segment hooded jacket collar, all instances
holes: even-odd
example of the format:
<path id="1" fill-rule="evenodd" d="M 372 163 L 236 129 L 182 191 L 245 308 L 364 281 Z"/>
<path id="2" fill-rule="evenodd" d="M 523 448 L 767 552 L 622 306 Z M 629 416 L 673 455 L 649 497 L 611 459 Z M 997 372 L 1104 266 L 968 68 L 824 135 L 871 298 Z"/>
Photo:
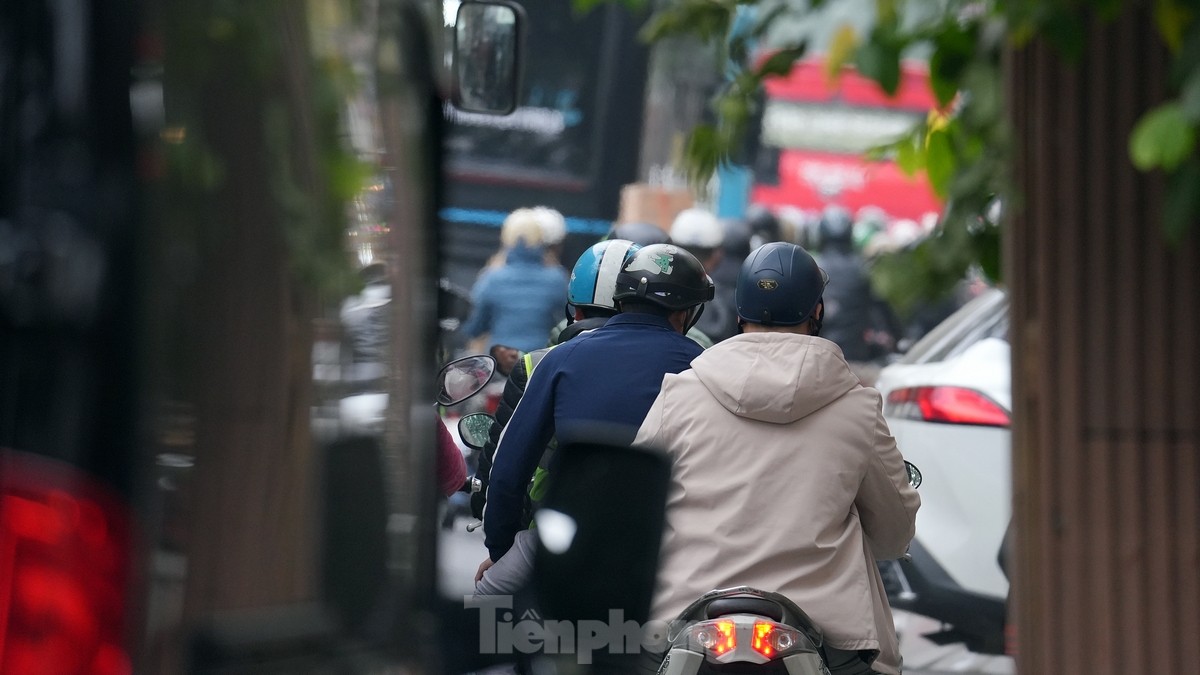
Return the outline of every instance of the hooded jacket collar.
<path id="1" fill-rule="evenodd" d="M 691 369 L 719 403 L 734 414 L 759 421 L 782 424 L 802 419 L 841 397 L 860 384 L 846 362 L 839 347 L 831 341 L 817 337 L 784 333 L 750 333 L 734 336 L 709 349 L 693 361 Z"/>

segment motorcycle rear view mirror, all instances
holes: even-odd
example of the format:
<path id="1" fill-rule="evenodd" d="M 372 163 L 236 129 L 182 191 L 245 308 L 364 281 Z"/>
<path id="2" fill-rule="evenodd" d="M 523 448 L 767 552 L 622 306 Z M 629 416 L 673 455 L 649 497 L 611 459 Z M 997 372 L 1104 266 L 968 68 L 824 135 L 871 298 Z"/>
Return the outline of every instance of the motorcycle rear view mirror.
<path id="1" fill-rule="evenodd" d="M 474 450 L 481 450 L 488 439 L 490 431 L 496 420 L 490 415 L 482 412 L 467 414 L 460 418 L 457 427 L 460 438 L 465 445 Z"/>
<path id="2" fill-rule="evenodd" d="M 452 78 L 452 101 L 455 107 L 466 112 L 494 114 L 507 114 L 516 109 L 520 92 L 521 50 L 525 23 L 522 8 L 514 3 L 491 0 L 484 1 L 470 0 L 459 3 L 447 0 L 445 7 L 456 5 Z"/>
<path id="3" fill-rule="evenodd" d="M 437 377 L 438 394 L 436 400 L 439 405 L 450 406 L 462 402 L 482 390 L 490 380 L 496 368 L 496 361 L 489 355 L 474 355 L 455 360 L 443 366 Z"/>
<path id="4" fill-rule="evenodd" d="M 923 481 L 922 474 L 916 465 L 906 460 L 904 461 L 907 472 L 908 480 L 910 484 L 914 489 L 919 488 Z"/>

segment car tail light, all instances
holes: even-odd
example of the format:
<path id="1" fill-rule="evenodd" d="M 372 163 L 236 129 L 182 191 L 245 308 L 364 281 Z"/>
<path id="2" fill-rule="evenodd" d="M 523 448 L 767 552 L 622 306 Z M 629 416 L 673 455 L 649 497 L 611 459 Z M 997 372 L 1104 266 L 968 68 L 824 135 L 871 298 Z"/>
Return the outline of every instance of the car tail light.
<path id="1" fill-rule="evenodd" d="M 104 487 L 67 465 L 0 450 L 0 673 L 47 674 L 126 675 L 133 669 L 125 645 L 125 613 L 127 600 L 131 523 L 128 509 Z"/>
<path id="2" fill-rule="evenodd" d="M 1006 427 L 1010 425 L 1010 413 L 981 392 L 966 388 L 941 386 L 896 389 L 887 395 L 887 411 L 889 415 L 898 418 L 940 423 Z"/>

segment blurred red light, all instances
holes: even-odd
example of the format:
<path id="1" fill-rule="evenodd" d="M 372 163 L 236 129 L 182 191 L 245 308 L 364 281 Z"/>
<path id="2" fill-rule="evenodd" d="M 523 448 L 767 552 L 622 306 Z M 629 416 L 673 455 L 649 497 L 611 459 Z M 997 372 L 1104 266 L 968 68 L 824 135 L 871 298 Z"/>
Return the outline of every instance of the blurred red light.
<path id="1" fill-rule="evenodd" d="M 133 669 L 123 646 L 132 522 L 128 508 L 104 485 L 69 466 L 25 454 L 0 450 L 0 673 L 63 675 L 128 675 Z"/>
<path id="2" fill-rule="evenodd" d="M 1011 423 L 1009 412 L 981 392 L 967 388 L 943 386 L 902 388 L 889 392 L 887 399 L 887 410 L 890 415 L 903 419 L 922 420 L 928 422 L 986 426 L 1008 427 Z"/>

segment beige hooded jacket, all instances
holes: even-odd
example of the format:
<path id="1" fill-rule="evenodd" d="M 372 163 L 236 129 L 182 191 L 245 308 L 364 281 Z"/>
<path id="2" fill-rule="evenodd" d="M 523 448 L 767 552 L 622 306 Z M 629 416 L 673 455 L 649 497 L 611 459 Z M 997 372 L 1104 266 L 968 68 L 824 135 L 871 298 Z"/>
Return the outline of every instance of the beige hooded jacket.
<path id="1" fill-rule="evenodd" d="M 634 442 L 662 449 L 672 457 L 673 471 L 658 582 L 651 617 L 668 622 L 701 594 L 714 589 L 746 585 L 787 595 L 823 630 L 827 643 L 842 650 L 879 650 L 873 669 L 893 675 L 899 674 L 900 657 L 891 613 L 875 561 L 902 557 L 913 534 L 920 497 L 909 485 L 903 459 L 882 415 L 879 391 L 859 385 L 836 344 L 822 338 L 784 333 L 752 333 L 735 336 L 714 346 L 695 359 L 689 371 L 667 377 Z"/>

